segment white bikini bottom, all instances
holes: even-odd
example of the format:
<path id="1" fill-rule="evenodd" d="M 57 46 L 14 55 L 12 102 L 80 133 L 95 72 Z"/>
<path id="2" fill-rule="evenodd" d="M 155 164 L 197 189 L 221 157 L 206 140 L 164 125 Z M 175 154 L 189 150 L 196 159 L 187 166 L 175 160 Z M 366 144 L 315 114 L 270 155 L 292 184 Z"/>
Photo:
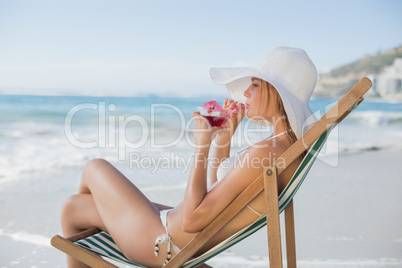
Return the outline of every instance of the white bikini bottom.
<path id="1" fill-rule="evenodd" d="M 168 229 L 167 216 L 169 212 L 172 209 L 166 209 L 168 210 L 163 210 L 159 212 L 162 223 L 166 231 L 166 233 L 159 236 L 157 238 L 155 242 L 155 256 L 159 256 L 159 244 L 164 243 L 168 244 L 167 245 L 167 257 L 164 264 L 165 265 L 169 262 L 172 256 L 171 250 L 171 246 L 172 246 L 174 251 L 176 254 L 180 252 L 180 248 L 176 246 L 173 242 L 171 237 L 169 234 Z"/>
<path id="2" fill-rule="evenodd" d="M 180 252 L 181 250 L 179 247 L 174 244 L 170 235 L 169 234 L 168 229 L 167 216 L 171 209 L 166 209 L 168 210 L 162 210 L 159 212 L 161 221 L 166 231 L 166 233 L 159 236 L 157 238 L 155 242 L 155 250 L 154 252 L 157 257 L 159 254 L 159 244 L 164 243 L 168 244 L 167 245 L 167 257 L 163 266 L 167 264 L 170 260 L 172 256 L 171 250 L 171 246 L 176 254 Z M 257 215 L 260 216 L 262 215 L 251 207 L 251 206 L 247 205 L 247 209 L 248 208 Z"/>

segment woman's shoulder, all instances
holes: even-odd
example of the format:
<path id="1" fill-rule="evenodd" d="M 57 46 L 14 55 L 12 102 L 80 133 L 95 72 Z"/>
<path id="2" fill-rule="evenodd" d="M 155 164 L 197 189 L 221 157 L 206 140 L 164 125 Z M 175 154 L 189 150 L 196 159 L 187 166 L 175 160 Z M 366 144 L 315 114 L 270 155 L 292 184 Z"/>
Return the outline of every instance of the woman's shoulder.
<path id="1" fill-rule="evenodd" d="M 254 144 L 248 148 L 246 152 L 247 152 L 249 156 L 259 158 L 264 160 L 263 165 L 266 166 L 271 164 L 279 157 L 292 145 L 286 137 L 281 138 L 269 140 L 263 140 L 259 142 Z"/>
<path id="2" fill-rule="evenodd" d="M 250 153 L 256 154 L 260 154 L 264 155 L 268 152 L 273 152 L 282 153 L 286 151 L 292 144 L 285 136 L 274 139 L 269 139 L 263 140 L 250 146 L 247 151 Z"/>

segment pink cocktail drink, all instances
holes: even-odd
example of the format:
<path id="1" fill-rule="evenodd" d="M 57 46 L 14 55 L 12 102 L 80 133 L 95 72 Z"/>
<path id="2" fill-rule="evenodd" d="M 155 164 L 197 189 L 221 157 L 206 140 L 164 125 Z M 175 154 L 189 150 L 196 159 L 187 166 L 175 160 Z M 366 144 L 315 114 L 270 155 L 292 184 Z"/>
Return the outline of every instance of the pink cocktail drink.
<path id="1" fill-rule="evenodd" d="M 197 107 L 198 111 L 203 117 L 207 119 L 211 126 L 215 126 L 220 127 L 226 123 L 226 122 L 229 118 L 231 113 L 241 108 L 248 108 L 247 105 L 242 104 L 242 105 L 234 107 L 230 109 L 226 109 L 226 112 L 215 100 L 213 101 L 207 102 L 203 104 L 203 107 Z"/>
<path id="2" fill-rule="evenodd" d="M 229 117 L 225 116 L 211 116 L 201 115 L 205 118 L 206 118 L 211 126 L 215 126 L 220 127 L 226 122 Z"/>

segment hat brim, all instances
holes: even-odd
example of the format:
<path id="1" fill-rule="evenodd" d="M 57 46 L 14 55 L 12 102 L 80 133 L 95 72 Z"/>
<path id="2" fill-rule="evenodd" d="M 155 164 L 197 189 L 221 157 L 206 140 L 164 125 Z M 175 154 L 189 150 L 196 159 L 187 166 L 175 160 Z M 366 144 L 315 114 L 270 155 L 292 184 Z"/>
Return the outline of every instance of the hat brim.
<path id="1" fill-rule="evenodd" d="M 221 85 L 226 85 L 232 98 L 237 101 L 244 103 L 246 98 L 243 93 L 250 85 L 252 77 L 256 77 L 266 80 L 262 78 L 263 74 L 259 73 L 257 69 L 251 68 L 238 67 L 240 68 L 210 68 L 210 75 L 212 79 L 216 84 Z M 238 90 L 242 88 L 244 90 Z"/>

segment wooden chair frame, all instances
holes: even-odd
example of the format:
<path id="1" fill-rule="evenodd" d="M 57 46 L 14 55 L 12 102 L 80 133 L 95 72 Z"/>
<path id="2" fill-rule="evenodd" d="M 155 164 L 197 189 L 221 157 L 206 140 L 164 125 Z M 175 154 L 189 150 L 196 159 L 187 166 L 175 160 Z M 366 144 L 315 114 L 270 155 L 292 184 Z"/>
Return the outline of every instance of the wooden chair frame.
<path id="1" fill-rule="evenodd" d="M 279 268 L 283 267 L 278 198 L 277 177 L 302 154 L 326 131 L 331 127 L 339 123 L 358 105 L 363 101 L 363 95 L 371 88 L 372 83 L 368 78 L 364 77 L 347 93 L 318 121 L 297 141 L 275 161 L 282 164 L 277 166 L 274 164 L 264 169 L 264 176 L 260 176 L 245 190 L 220 214 L 192 240 L 176 255 L 166 264 L 165 268 L 174 268 L 179 267 L 195 254 L 200 248 L 232 219 L 249 203 L 259 194 L 265 191 L 266 209 L 268 240 L 269 260 L 271 268 Z M 73 243 L 75 241 L 99 232 L 97 228 L 93 228 L 66 239 L 57 235 L 52 238 L 51 243 L 53 246 L 59 249 L 92 267 L 118 267 L 108 262 L 96 254 Z M 287 267 L 296 267 L 296 255 L 293 200 L 291 200 L 285 209 L 285 220 L 286 240 L 287 262 Z M 208 267 L 205 263 L 203 267 Z"/>
<path id="2" fill-rule="evenodd" d="M 276 178 L 308 148 L 327 130 L 332 126 L 339 123 L 359 104 L 363 101 L 363 95 L 372 87 L 372 83 L 369 78 L 364 77 L 348 92 L 318 121 L 297 141 L 277 159 L 277 163 L 285 163 L 285 165 L 275 166 L 275 163 L 264 170 L 264 177 L 260 176 L 245 190 L 219 215 L 178 253 L 165 267 L 170 268 L 180 267 L 183 263 L 196 253 L 200 248 L 232 219 L 249 203 L 259 194 L 265 190 L 266 202 L 269 257 L 271 268 L 282 267 L 282 256 L 279 218 L 277 184 Z M 288 267 L 296 267 L 293 203 L 292 202 L 287 206 L 291 207 L 284 211 L 287 216 L 286 222 L 288 249 Z"/>

